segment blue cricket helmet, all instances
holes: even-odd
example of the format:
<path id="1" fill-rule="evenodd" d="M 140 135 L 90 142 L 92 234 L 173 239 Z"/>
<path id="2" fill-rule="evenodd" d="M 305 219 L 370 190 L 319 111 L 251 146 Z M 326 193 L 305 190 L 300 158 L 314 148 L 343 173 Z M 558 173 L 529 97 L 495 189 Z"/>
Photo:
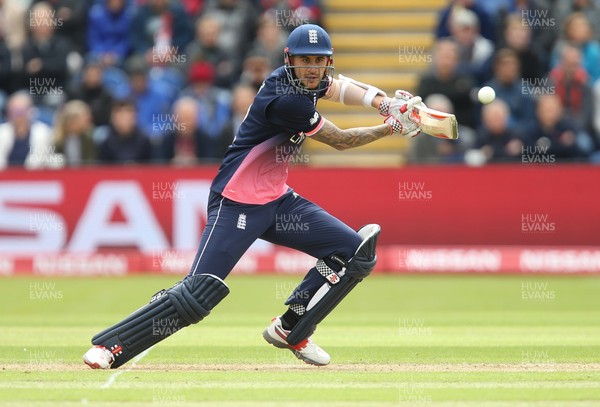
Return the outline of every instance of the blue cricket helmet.
<path id="1" fill-rule="evenodd" d="M 323 56 L 327 56 L 328 60 L 323 77 L 320 82 L 320 86 L 316 89 L 310 89 L 314 91 L 322 91 L 330 86 L 329 76 L 333 76 L 334 67 L 333 64 L 333 49 L 329 35 L 322 27 L 314 24 L 304 24 L 296 28 L 290 33 L 284 53 L 285 69 L 290 82 L 297 88 L 303 91 L 309 91 L 301 83 L 294 73 L 294 68 L 299 67 L 295 65 L 290 65 L 290 56 L 312 55 Z"/>
<path id="2" fill-rule="evenodd" d="M 328 33 L 320 26 L 313 24 L 305 24 L 294 29 L 289 35 L 287 43 L 287 51 L 288 55 L 314 55 L 333 56 L 333 50 Z"/>

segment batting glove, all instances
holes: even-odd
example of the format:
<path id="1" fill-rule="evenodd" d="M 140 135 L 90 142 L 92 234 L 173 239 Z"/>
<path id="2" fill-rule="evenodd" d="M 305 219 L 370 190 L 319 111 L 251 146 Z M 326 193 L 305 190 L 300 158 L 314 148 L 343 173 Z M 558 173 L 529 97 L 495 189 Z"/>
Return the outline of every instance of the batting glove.
<path id="1" fill-rule="evenodd" d="M 397 117 L 390 115 L 384 121 L 384 123 L 388 124 L 391 128 L 393 134 L 400 134 L 406 137 L 414 137 L 419 134 L 421 130 L 419 126 L 411 121 L 406 122 L 404 123 Z"/>
<path id="2" fill-rule="evenodd" d="M 395 97 L 393 98 L 384 97 L 381 102 L 379 106 L 379 111 L 382 116 L 397 115 L 400 111 L 401 107 L 414 97 L 411 93 L 403 90 L 397 90 L 395 93 Z"/>
<path id="3" fill-rule="evenodd" d="M 421 97 L 412 97 L 405 101 L 401 98 L 408 97 L 405 95 L 400 95 L 397 91 L 397 95 L 394 99 L 403 101 L 398 113 L 394 115 L 390 114 L 384 121 L 386 124 L 390 125 L 392 129 L 392 133 L 398 133 L 407 137 L 413 137 L 419 134 L 421 130 L 420 127 L 420 119 L 414 110 L 415 106 L 423 104 Z"/>

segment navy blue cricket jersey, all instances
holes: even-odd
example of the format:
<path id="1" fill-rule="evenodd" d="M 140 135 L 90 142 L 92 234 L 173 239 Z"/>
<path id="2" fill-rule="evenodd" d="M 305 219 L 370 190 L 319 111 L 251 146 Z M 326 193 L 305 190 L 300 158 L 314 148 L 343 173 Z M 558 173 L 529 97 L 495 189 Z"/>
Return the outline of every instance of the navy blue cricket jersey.
<path id="1" fill-rule="evenodd" d="M 258 92 L 232 143 L 227 150 L 220 169 L 211 186 L 211 190 L 233 201 L 249 204 L 263 204 L 276 200 L 289 190 L 287 183 L 289 156 L 297 153 L 306 136 L 312 136 L 323 126 L 324 120 L 316 109 L 317 100 L 326 94 L 326 90 L 305 92 L 300 92 L 290 82 L 283 66 L 270 73 Z"/>

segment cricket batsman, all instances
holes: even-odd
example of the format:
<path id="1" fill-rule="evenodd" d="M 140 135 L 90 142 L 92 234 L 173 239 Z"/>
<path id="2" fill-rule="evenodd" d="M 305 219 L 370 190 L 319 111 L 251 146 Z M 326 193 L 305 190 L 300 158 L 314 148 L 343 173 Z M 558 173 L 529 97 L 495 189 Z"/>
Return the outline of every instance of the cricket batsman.
<path id="1" fill-rule="evenodd" d="M 396 91 L 395 97 L 390 98 L 381 90 L 348 78 L 334 79 L 333 50 L 329 36 L 321 26 L 307 24 L 298 27 L 290 33 L 284 53 L 284 66 L 274 70 L 261 87 L 225 156 L 212 185 L 207 210 L 207 221 L 195 259 L 187 276 L 171 288 L 157 292 L 148 303 L 121 321 L 94 336 L 92 340 L 93 347 L 83 356 L 84 362 L 92 368 L 117 368 L 179 329 L 200 322 L 230 291 L 224 281 L 237 262 L 255 240 L 260 239 L 304 252 L 318 259 L 285 303 L 287 311 L 272 320 L 263 333 L 264 340 L 276 347 L 291 350 L 297 358 L 309 364 L 320 366 L 330 364 L 330 355 L 309 338 L 318 325 L 360 281 L 369 275 L 376 263 L 375 245 L 381 228 L 377 224 L 365 225 L 357 232 L 310 201 L 302 197 L 286 184 L 289 159 L 281 155 L 293 154 L 308 136 L 340 150 L 361 146 L 392 134 L 412 137 L 420 133 L 420 127 L 412 113 L 413 107 L 421 103 L 421 98 L 404 91 Z M 341 129 L 320 115 L 315 106 L 320 98 L 348 105 L 374 107 L 383 117 L 383 124 L 371 127 Z M 308 226 L 301 231 L 277 227 L 278 219 L 299 219 Z M 163 334 L 154 328 L 164 320 L 169 320 L 170 330 Z M 352 191 L 347 191 L 348 199 L 352 200 Z"/>

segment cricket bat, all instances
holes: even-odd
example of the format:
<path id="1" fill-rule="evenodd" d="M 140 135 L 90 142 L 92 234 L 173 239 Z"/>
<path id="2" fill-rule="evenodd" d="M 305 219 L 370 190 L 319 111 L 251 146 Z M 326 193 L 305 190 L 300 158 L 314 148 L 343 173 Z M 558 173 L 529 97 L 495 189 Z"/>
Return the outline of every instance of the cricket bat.
<path id="1" fill-rule="evenodd" d="M 413 109 L 414 116 L 419 117 L 420 123 L 421 131 L 434 137 L 454 140 L 459 138 L 458 129 L 458 123 L 454 114 L 450 114 L 429 108 L 424 105 L 422 106 L 415 106 Z"/>
<path id="2" fill-rule="evenodd" d="M 421 131 L 434 137 L 454 140 L 458 139 L 458 123 L 454 114 L 447 113 L 429 108 L 423 103 L 414 105 L 411 115 L 411 117 L 415 123 L 420 123 Z M 404 113 L 408 110 L 406 104 L 400 108 L 400 113 Z M 401 99 L 402 98 L 397 91 L 395 98 Z"/>

